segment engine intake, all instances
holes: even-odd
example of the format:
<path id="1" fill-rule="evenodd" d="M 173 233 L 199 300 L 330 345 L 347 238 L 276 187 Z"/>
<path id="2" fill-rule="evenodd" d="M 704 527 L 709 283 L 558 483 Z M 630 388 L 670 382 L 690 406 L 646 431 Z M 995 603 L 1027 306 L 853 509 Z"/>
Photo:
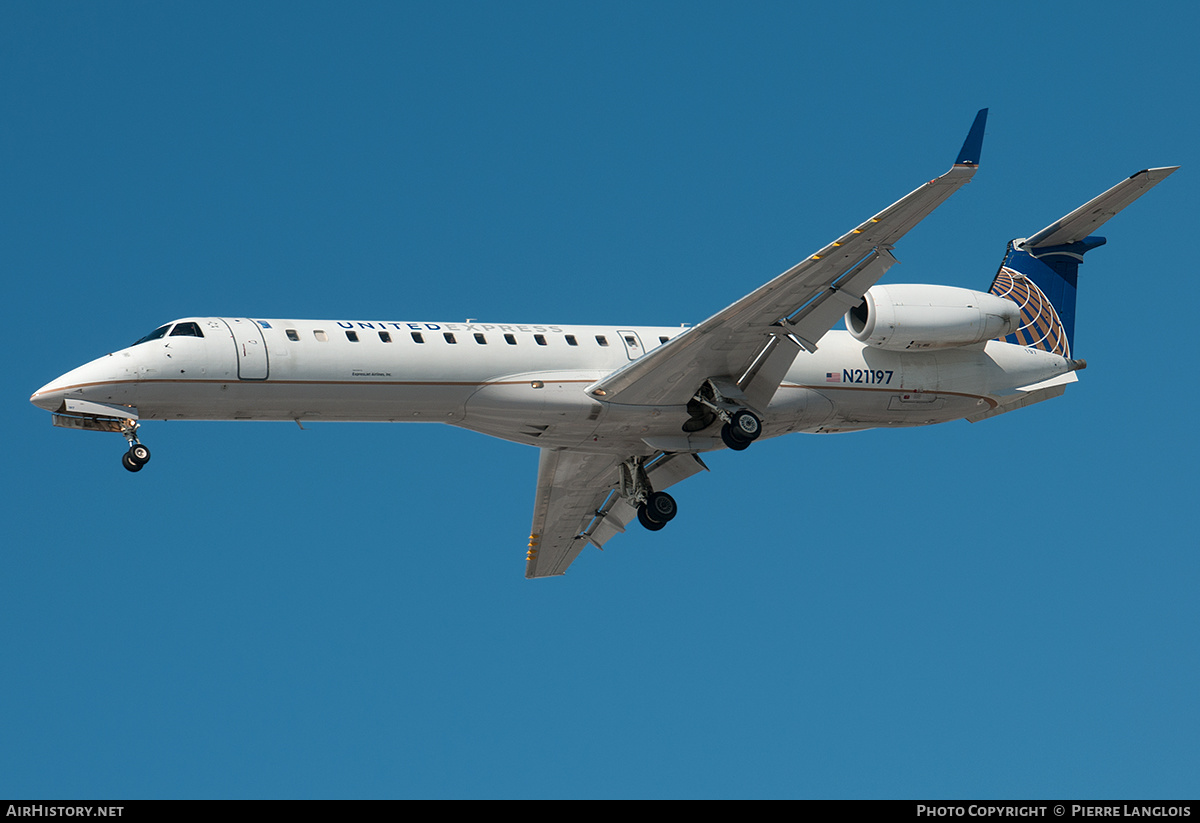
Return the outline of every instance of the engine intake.
<path id="1" fill-rule="evenodd" d="M 916 284 L 875 285 L 868 290 L 861 305 L 848 311 L 845 318 L 847 328 L 856 340 L 881 349 L 897 351 L 961 347 L 1004 336 L 1016 330 L 1020 324 L 1020 310 L 1014 302 L 994 295 L 954 287 Z"/>

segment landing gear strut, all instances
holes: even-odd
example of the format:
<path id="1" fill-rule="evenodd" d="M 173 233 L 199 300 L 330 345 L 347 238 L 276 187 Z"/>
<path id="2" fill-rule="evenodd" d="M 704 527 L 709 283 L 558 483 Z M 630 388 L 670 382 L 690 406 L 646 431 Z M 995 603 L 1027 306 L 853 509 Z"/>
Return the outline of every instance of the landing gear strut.
<path id="1" fill-rule="evenodd" d="M 637 508 L 637 516 L 640 523 L 649 530 L 656 531 L 661 529 L 676 516 L 678 509 L 673 497 L 664 492 L 652 490 L 644 466 L 645 458 L 633 457 L 621 464 L 620 469 L 619 493 Z"/>
<path id="2" fill-rule="evenodd" d="M 129 450 L 121 456 L 122 465 L 130 472 L 139 472 L 150 459 L 150 450 L 138 440 L 137 435 L 138 422 L 132 420 L 122 421 L 121 428 L 121 433 L 126 439 L 129 444 Z"/>

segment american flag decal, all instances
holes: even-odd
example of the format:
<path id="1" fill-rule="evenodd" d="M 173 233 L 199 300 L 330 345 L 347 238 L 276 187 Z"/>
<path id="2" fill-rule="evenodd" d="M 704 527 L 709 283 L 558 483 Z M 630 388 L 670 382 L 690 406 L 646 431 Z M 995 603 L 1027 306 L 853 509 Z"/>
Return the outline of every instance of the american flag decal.
<path id="1" fill-rule="evenodd" d="M 826 382 L 836 383 L 841 381 L 841 374 L 836 372 L 826 372 Z"/>

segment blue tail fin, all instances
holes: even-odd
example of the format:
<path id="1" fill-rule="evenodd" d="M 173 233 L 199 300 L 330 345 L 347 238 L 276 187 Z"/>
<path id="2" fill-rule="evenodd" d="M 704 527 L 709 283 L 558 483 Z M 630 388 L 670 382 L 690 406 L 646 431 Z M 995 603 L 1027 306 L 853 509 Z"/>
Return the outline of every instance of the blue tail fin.
<path id="1" fill-rule="evenodd" d="M 1073 347 L 1078 268 L 1086 252 L 1105 244 L 1105 238 L 1087 234 L 1108 220 L 1178 168 L 1164 167 L 1140 171 L 1032 236 L 1010 242 L 1003 262 L 990 288 L 991 293 L 1012 300 L 1021 308 L 1021 327 L 1003 339 L 1007 342 L 1040 349 L 1071 358 Z"/>
<path id="2" fill-rule="evenodd" d="M 1076 242 L 1029 250 L 1026 242 L 1011 241 L 1002 265 L 990 288 L 990 293 L 1012 300 L 1020 307 L 1021 327 L 1003 339 L 1007 342 L 1035 348 L 1070 357 L 1073 348 L 1078 269 L 1085 253 L 1104 244 L 1106 238 L 1090 236 Z"/>

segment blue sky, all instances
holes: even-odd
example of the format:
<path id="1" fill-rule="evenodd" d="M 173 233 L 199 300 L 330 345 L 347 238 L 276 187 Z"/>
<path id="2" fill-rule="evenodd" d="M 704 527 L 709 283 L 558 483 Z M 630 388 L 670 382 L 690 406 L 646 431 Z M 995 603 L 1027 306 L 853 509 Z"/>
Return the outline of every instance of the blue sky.
<path id="1" fill-rule="evenodd" d="M 1 253 L 10 343 L 0 616 L 0 797 L 1196 797 L 1200 764 L 1200 637 L 1191 218 L 1197 213 L 1195 4 L 1181 3 L 860 4 L 848 11 L 786 3 L 97 4 L 6 2 L 0 10 Z M 181 315 L 674 325 L 702 320 L 948 167 L 977 108 L 992 108 L 977 178 L 901 242 L 886 282 L 931 282 L 986 289 L 1010 238 L 1033 232 L 1142 167 L 1183 164 L 1182 170 L 1104 227 L 1110 242 L 1082 267 L 1076 349 L 1091 365 L 1063 398 L 981 423 L 825 437 L 796 435 L 707 459 L 712 471 L 677 488 L 681 516 L 660 534 L 635 531 L 581 556 L 564 579 L 523 580 L 537 452 L 445 426 L 199 423 L 146 425 L 154 462 L 137 476 L 119 467 L 120 438 L 57 429 L 26 398 L 50 379 Z"/>

